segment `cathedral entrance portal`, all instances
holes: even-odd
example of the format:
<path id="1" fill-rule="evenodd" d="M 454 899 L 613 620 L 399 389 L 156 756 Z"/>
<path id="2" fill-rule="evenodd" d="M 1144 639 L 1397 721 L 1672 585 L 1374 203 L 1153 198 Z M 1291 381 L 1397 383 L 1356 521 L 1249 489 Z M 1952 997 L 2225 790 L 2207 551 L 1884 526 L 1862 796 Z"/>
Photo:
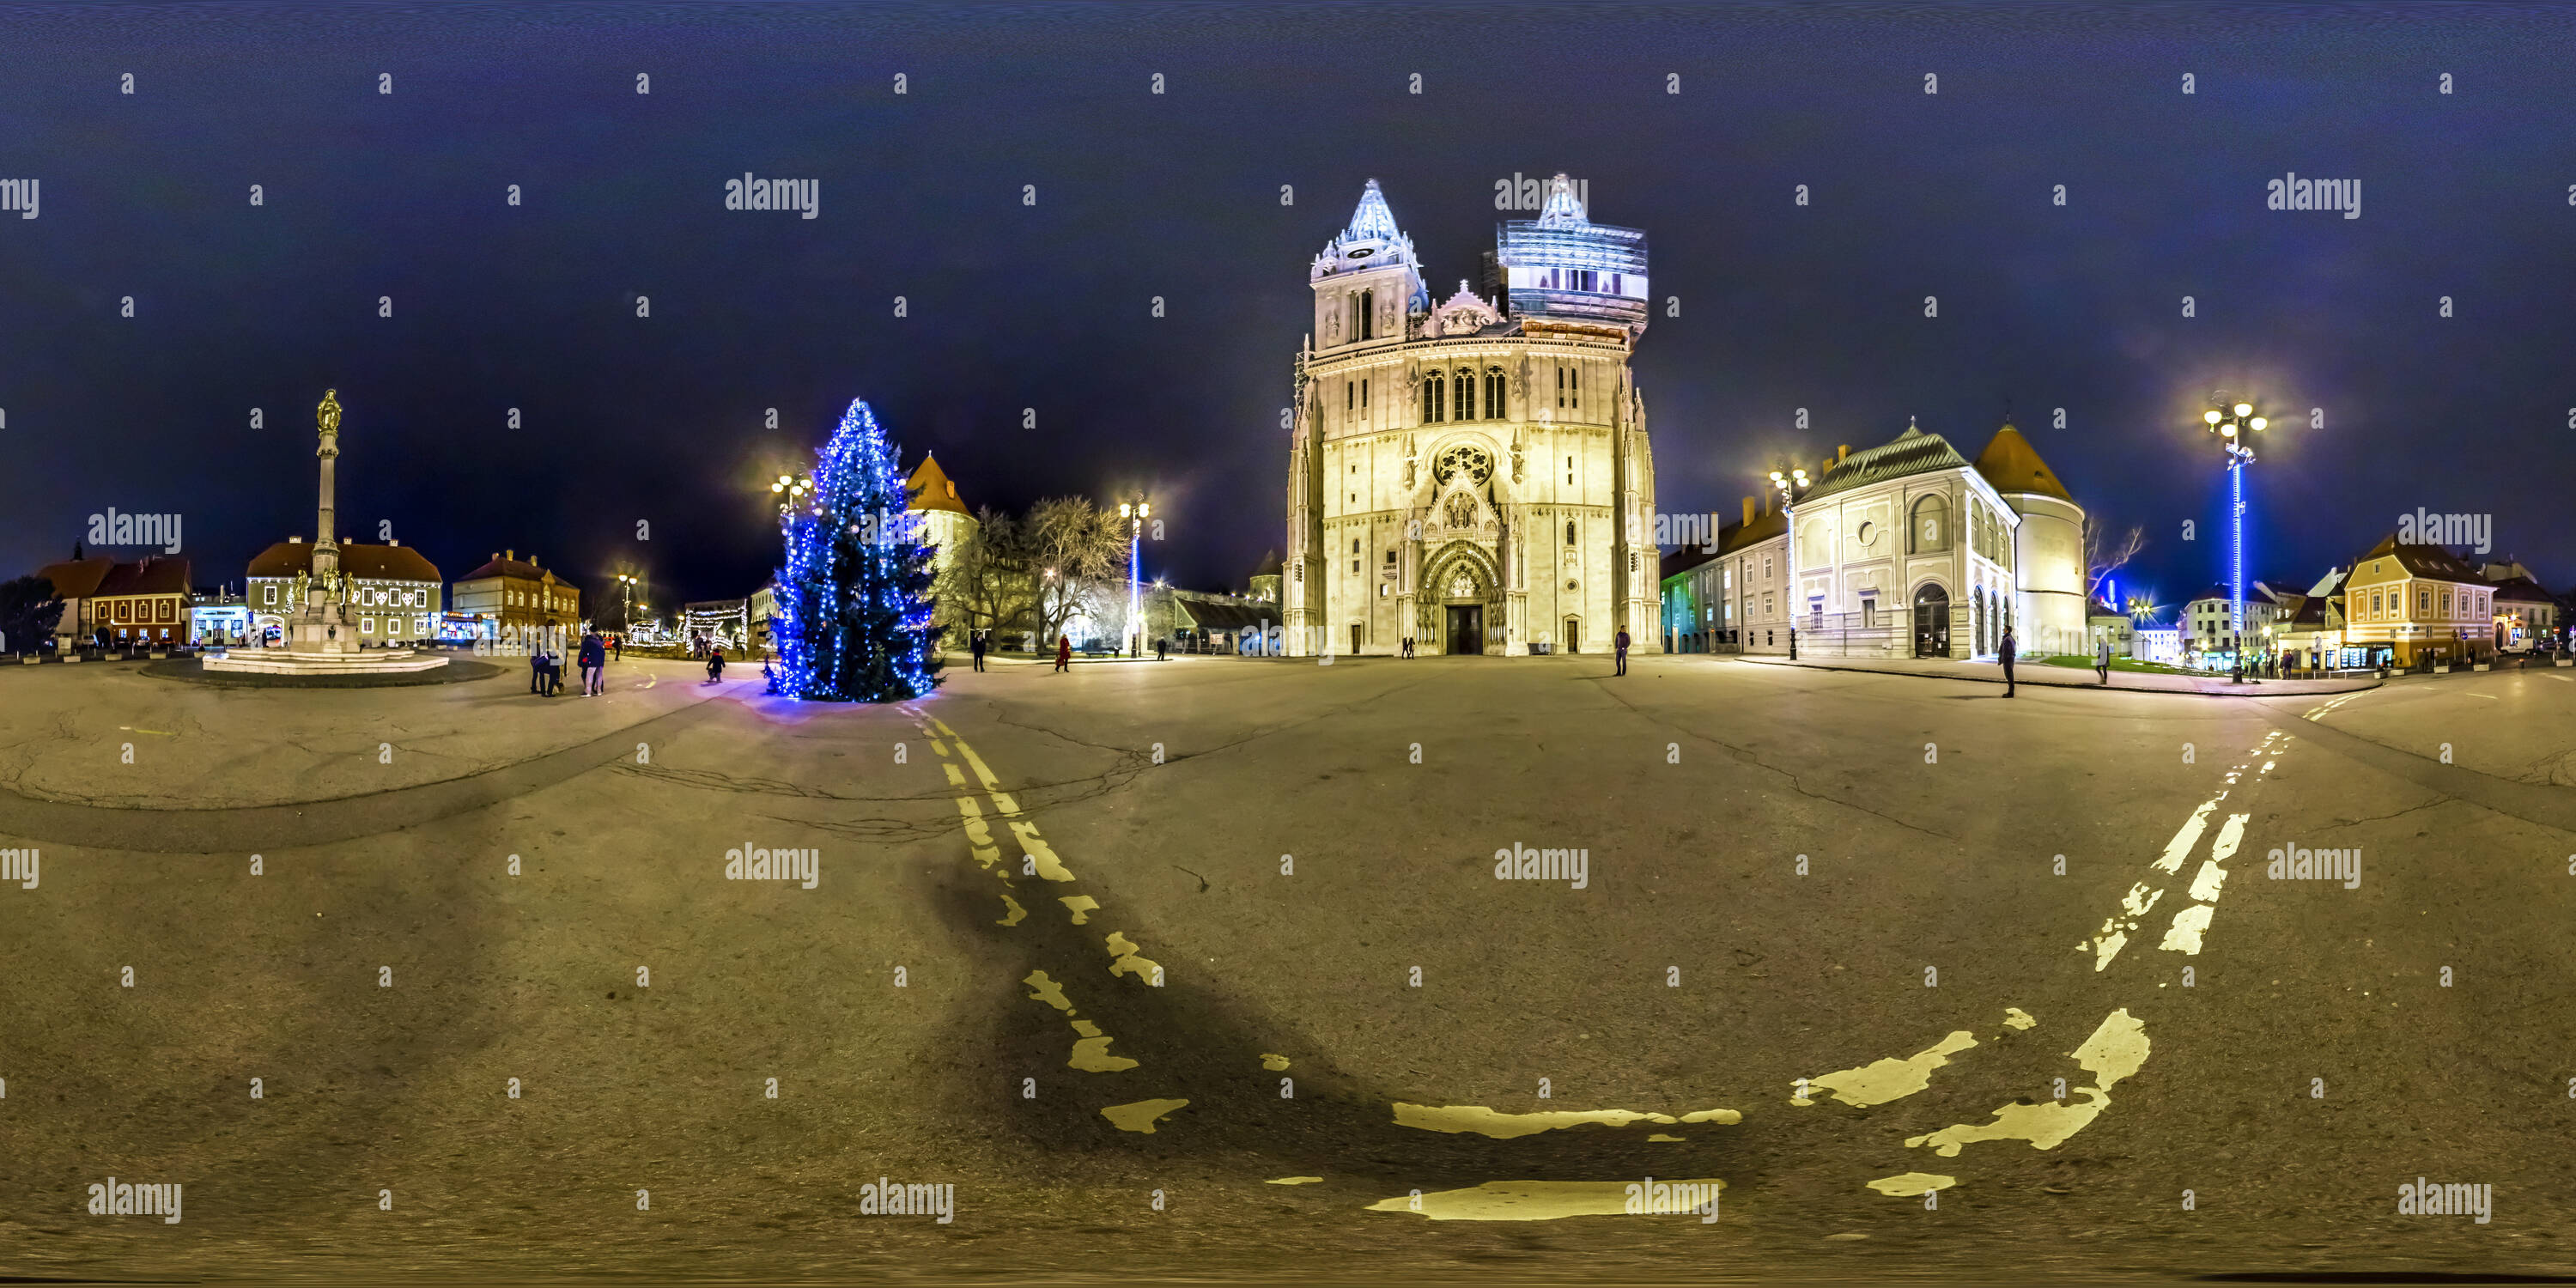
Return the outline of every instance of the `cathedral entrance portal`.
<path id="1" fill-rule="evenodd" d="M 1452 604 L 1445 607 L 1446 623 L 1445 652 L 1450 654 L 1481 655 L 1484 650 L 1483 604 Z"/>

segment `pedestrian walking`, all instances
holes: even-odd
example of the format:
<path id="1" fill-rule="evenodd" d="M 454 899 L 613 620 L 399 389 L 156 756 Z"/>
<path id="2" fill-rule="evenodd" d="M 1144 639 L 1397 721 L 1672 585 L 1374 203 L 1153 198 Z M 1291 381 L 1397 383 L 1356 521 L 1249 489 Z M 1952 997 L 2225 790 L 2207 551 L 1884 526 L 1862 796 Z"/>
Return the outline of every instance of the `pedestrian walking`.
<path id="1" fill-rule="evenodd" d="M 2106 637 L 2098 643 L 2096 669 L 2102 685 L 2107 686 L 2111 660 L 2111 649 Z"/>
<path id="2" fill-rule="evenodd" d="M 616 660 L 622 661 L 623 633 L 609 638 L 613 654 Z"/>
<path id="3" fill-rule="evenodd" d="M 1627 662 L 1631 641 L 1629 633 L 1623 628 L 1616 633 L 1615 642 L 1616 664 L 1616 675 L 1622 676 L 1626 674 Z"/>
<path id="4" fill-rule="evenodd" d="M 707 662 L 708 684 L 720 682 L 726 662 L 721 646 L 710 649 Z"/>
<path id="5" fill-rule="evenodd" d="M 986 632 L 980 630 L 970 631 L 970 646 L 972 657 L 972 669 L 977 672 L 986 671 L 985 660 L 988 645 L 988 638 Z"/>
<path id="6" fill-rule="evenodd" d="M 604 673 L 606 662 L 606 644 L 596 633 L 588 633 L 581 643 L 580 660 L 585 688 L 584 696 L 600 696 L 604 691 Z"/>
<path id="7" fill-rule="evenodd" d="M 1156 641 L 1156 653 L 1158 661 L 1167 660 L 1168 656 L 1168 638 L 1158 637 Z"/>
<path id="8" fill-rule="evenodd" d="M 2007 698 L 2014 696 L 2015 690 L 2014 670 L 2017 653 L 2016 643 L 2012 630 L 2008 627 L 2003 631 L 1998 648 L 1999 657 L 2007 682 Z"/>
<path id="9" fill-rule="evenodd" d="M 1058 673 L 1069 673 L 1069 666 L 1071 655 L 1069 637 L 1060 635 L 1054 671 Z"/>

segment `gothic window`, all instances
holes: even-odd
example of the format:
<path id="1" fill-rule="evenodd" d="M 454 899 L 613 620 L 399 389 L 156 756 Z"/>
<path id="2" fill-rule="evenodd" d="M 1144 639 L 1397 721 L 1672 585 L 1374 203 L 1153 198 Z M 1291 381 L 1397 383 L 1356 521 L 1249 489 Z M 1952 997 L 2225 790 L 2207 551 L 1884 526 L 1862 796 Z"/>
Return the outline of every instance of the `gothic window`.
<path id="1" fill-rule="evenodd" d="M 1567 459 L 1567 477 L 1566 482 L 1570 487 L 1574 482 L 1574 458 L 1570 455 Z"/>
<path id="2" fill-rule="evenodd" d="M 1438 423 L 1446 420 L 1445 411 L 1447 381 L 1435 374 L 1424 381 L 1424 406 L 1423 417 L 1425 423 Z"/>
<path id="3" fill-rule="evenodd" d="M 1364 341 L 1374 338 L 1374 324 L 1375 314 L 1372 291 L 1362 291 L 1359 296 L 1359 307 L 1360 313 L 1358 338 Z"/>
<path id="4" fill-rule="evenodd" d="M 1909 530 L 1909 553 L 1922 554 L 1946 551 L 1949 547 L 1946 500 L 1935 494 L 1923 497 L 1914 505 Z"/>
<path id="5" fill-rule="evenodd" d="M 1346 411 L 1357 409 L 1357 385 L 1353 382 L 1345 381 L 1346 399 Z"/>
<path id="6" fill-rule="evenodd" d="M 1560 364 L 1555 370 L 1557 390 L 1556 405 L 1563 408 L 1566 404 L 1566 369 Z"/>
<path id="7" fill-rule="evenodd" d="M 1566 525 L 1565 534 L 1565 544 L 1570 547 L 1576 545 L 1576 524 L 1570 520 Z"/>
<path id="8" fill-rule="evenodd" d="M 1500 367 L 1489 367 L 1484 380 L 1484 406 L 1487 419 L 1501 419 L 1505 417 L 1506 400 L 1504 390 L 1504 373 Z"/>
<path id="9" fill-rule="evenodd" d="M 1456 419 L 1463 421 L 1476 419 L 1475 384 L 1471 373 L 1461 370 L 1454 379 Z"/>

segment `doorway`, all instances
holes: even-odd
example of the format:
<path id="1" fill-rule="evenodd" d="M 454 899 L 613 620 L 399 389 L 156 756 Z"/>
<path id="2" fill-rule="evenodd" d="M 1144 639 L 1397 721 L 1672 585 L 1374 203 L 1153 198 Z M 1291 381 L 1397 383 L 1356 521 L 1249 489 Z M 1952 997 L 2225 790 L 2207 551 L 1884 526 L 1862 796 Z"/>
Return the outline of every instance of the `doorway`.
<path id="1" fill-rule="evenodd" d="M 1483 606 L 1479 604 L 1454 605 L 1445 606 L 1446 626 L 1446 653 L 1457 655 L 1482 655 L 1484 639 Z"/>
<path id="2" fill-rule="evenodd" d="M 1579 618 L 1566 618 L 1563 623 L 1563 651 L 1570 654 L 1579 653 Z"/>
<path id="3" fill-rule="evenodd" d="M 1927 584 L 1917 592 L 1913 603 L 1915 644 L 1914 657 L 1925 658 L 1949 656 L 1950 606 L 1946 591 L 1936 584 Z"/>

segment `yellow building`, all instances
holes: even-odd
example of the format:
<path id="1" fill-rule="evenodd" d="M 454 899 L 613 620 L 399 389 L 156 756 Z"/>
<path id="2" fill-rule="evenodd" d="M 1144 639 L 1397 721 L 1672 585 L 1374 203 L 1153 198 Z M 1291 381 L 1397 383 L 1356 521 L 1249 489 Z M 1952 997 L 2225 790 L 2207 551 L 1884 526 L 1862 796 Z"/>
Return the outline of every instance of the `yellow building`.
<path id="1" fill-rule="evenodd" d="M 2344 588 L 2345 644 L 2373 651 L 2386 650 L 2397 665 L 2410 666 L 2420 658 L 2455 662 L 2493 654 L 2492 589 L 2476 571 L 2442 546 L 2401 544 L 2393 533 L 2357 560 Z"/>
<path id="2" fill-rule="evenodd" d="M 493 554 L 488 562 L 454 583 L 450 597 L 454 612 L 483 618 L 486 638 L 547 627 L 568 630 L 580 626 L 579 589 L 540 566 L 533 554 L 528 561 L 517 561 L 514 550 Z"/>
<path id="3" fill-rule="evenodd" d="M 979 522 L 963 504 L 956 487 L 929 452 L 907 481 L 908 510 L 919 519 L 918 540 L 933 547 L 932 567 L 935 579 L 944 579 L 952 568 L 958 548 L 979 529 Z M 945 608 L 934 604 L 933 623 L 942 626 L 956 625 L 957 617 Z"/>

